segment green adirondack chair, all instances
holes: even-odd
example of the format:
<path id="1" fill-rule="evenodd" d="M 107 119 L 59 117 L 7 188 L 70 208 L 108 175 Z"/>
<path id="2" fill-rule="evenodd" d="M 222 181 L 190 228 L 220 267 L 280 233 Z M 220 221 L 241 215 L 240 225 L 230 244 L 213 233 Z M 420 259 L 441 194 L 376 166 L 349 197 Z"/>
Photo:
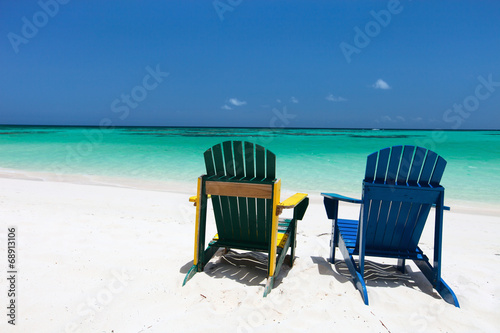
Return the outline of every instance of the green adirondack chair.
<path id="1" fill-rule="evenodd" d="M 261 146 L 249 142 L 235 141 L 227 141 L 216 145 L 205 151 L 204 156 L 207 174 L 199 177 L 197 195 L 189 200 L 195 202 L 196 210 L 194 263 L 186 276 L 183 285 L 197 272 L 201 272 L 205 266 L 219 248 L 235 249 L 264 252 L 268 252 L 268 277 L 264 292 L 264 298 L 270 292 L 286 256 L 287 250 L 291 249 L 291 266 L 295 256 L 295 244 L 297 221 L 302 219 L 309 202 L 307 194 L 298 193 L 280 203 L 280 191 L 281 181 L 276 178 L 276 158 L 273 153 Z M 211 199 L 218 233 L 209 243 L 205 250 L 207 199 Z M 293 208 L 293 218 L 280 220 L 279 216 L 284 208 Z"/>
<path id="2" fill-rule="evenodd" d="M 444 204 L 444 188 L 439 184 L 447 162 L 435 153 L 424 148 L 412 146 L 393 146 L 374 153 L 368 156 L 361 200 L 346 197 L 333 193 L 322 193 L 328 218 L 333 220 L 330 260 L 334 263 L 336 246 L 340 249 L 356 287 L 360 292 L 366 305 L 368 305 L 368 297 L 364 277 L 365 256 L 398 258 L 398 270 L 404 273 L 406 259 L 411 259 L 446 302 L 459 307 L 458 301 L 454 293 L 441 277 L 441 260 L 443 217 L 443 210 L 449 210 Z M 428 258 L 418 246 L 419 240 L 431 208 L 435 207 L 435 226 L 433 266 Z M 361 204 L 359 220 L 338 219 L 338 205 L 339 201 Z M 354 255 L 358 255 L 358 263 L 354 259 Z"/>

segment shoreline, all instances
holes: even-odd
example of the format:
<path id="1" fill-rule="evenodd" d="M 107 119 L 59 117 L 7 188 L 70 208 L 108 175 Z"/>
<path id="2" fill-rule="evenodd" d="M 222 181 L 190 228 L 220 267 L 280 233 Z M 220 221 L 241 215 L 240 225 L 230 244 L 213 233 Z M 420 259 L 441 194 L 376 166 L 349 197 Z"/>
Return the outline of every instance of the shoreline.
<path id="1" fill-rule="evenodd" d="M 103 186 L 132 189 L 186 194 L 191 196 L 196 194 L 196 177 L 191 181 L 167 181 L 148 179 L 117 177 L 113 177 L 97 175 L 67 174 L 56 174 L 48 172 L 40 172 L 12 169 L 0 168 L 0 178 L 38 181 L 59 182 L 73 184 Z M 500 207 L 492 203 L 459 200 L 446 198 L 446 190 L 445 193 L 445 205 L 450 207 L 453 212 L 468 214 L 476 214 L 488 216 L 500 216 Z M 322 192 L 335 192 L 335 190 L 327 189 L 313 191 L 300 189 L 294 189 L 287 187 L 285 182 L 282 191 L 285 196 L 287 193 L 306 192 L 313 200 L 320 201 Z M 347 196 L 358 198 L 362 192 L 358 191 L 337 191 Z"/>

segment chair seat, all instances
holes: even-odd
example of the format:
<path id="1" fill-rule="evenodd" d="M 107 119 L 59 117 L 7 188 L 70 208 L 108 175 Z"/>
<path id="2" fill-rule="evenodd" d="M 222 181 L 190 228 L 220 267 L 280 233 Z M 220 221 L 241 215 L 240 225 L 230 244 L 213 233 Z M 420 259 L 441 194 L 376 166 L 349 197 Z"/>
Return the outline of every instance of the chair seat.
<path id="1" fill-rule="evenodd" d="M 221 241 L 218 234 L 216 234 L 210 243 L 211 246 L 223 247 L 234 248 L 243 250 L 256 251 L 268 251 L 267 244 L 252 243 L 248 243 L 225 241 Z M 283 249 L 285 245 L 290 233 L 292 230 L 291 221 L 293 220 L 289 219 L 280 218 L 279 221 L 278 227 L 277 242 L 279 251 Z"/>
<path id="2" fill-rule="evenodd" d="M 350 255 L 358 255 L 359 253 L 358 249 L 356 246 L 358 226 L 358 220 L 338 219 L 339 232 L 348 250 Z M 384 249 L 375 249 L 366 247 L 365 251 L 365 255 L 368 256 L 384 257 L 393 258 L 403 259 L 422 260 L 426 260 L 427 258 L 423 253 L 423 251 L 418 247 L 413 251 L 390 250 Z"/>

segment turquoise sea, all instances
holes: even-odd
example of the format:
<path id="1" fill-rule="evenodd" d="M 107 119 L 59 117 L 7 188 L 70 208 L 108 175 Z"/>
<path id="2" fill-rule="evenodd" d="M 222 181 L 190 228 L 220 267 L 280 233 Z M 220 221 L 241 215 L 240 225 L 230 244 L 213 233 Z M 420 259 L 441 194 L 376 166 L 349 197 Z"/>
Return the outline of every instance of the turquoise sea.
<path id="1" fill-rule="evenodd" d="M 214 144 L 228 140 L 247 140 L 264 146 L 277 154 L 277 167 L 284 189 L 317 194 L 323 191 L 343 193 L 359 197 L 367 155 L 379 149 L 394 145 L 419 145 L 433 150 L 449 161 L 442 182 L 446 190 L 446 200 L 493 205 L 498 205 L 500 194 L 500 131 L 443 131 L 409 130 L 294 129 L 204 128 L 181 128 L 135 127 L 104 129 L 96 127 L 80 127 L 0 126 L 0 170 L 4 176 L 41 178 L 101 182 L 105 179 L 114 184 L 131 182 L 139 187 L 157 184 L 160 189 L 194 192 L 197 177 L 204 173 L 203 152 Z"/>

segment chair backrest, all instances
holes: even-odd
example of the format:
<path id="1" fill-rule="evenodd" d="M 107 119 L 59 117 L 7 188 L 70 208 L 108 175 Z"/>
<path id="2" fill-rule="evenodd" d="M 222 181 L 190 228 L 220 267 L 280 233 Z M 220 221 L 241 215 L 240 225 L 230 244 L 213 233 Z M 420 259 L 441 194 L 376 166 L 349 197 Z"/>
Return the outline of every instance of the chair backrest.
<path id="1" fill-rule="evenodd" d="M 422 147 L 408 146 L 394 146 L 383 149 L 368 156 L 365 178 L 363 184 L 363 208 L 360 228 L 365 228 L 364 240 L 367 251 L 403 251 L 415 252 L 431 207 L 434 203 L 441 208 L 445 189 L 439 185 L 447 162 L 435 153 Z M 360 233 L 358 232 L 357 244 L 359 244 Z"/>
<path id="2" fill-rule="evenodd" d="M 211 194 L 212 201 L 219 239 L 220 243 L 236 243 L 241 244 L 243 248 L 266 250 L 269 246 L 272 232 L 273 210 L 273 200 L 280 194 L 275 192 L 274 185 L 276 181 L 276 161 L 275 154 L 261 146 L 249 142 L 235 141 L 227 141 L 209 148 L 204 154 L 207 175 L 204 177 L 206 194 Z"/>
<path id="3" fill-rule="evenodd" d="M 383 149 L 368 156 L 365 177 L 364 181 L 368 183 L 386 184 L 393 185 L 404 185 L 426 187 L 438 187 L 446 165 L 446 161 L 434 152 L 421 147 L 411 146 L 395 146 Z"/>

